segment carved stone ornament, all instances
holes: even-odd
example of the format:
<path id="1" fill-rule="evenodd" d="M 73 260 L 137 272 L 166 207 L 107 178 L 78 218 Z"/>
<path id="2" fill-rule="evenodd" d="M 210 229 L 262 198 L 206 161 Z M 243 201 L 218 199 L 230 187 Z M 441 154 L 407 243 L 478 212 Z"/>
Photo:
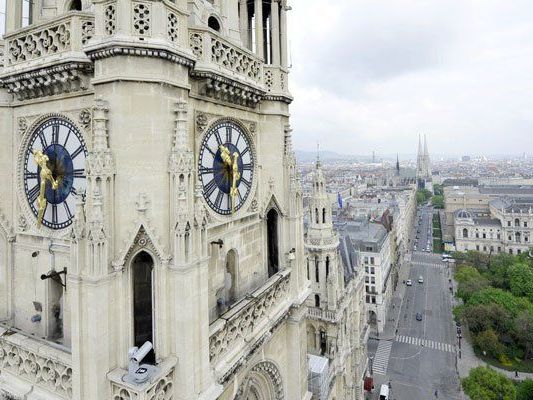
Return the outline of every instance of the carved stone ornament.
<path id="1" fill-rule="evenodd" d="M 249 372 L 240 387 L 234 400 L 246 400 L 252 398 L 257 391 L 260 393 L 265 391 L 274 395 L 273 400 L 284 400 L 284 393 L 282 379 L 279 370 L 275 364 L 269 361 L 262 361 L 254 366 Z M 264 379 L 255 379 L 255 375 L 260 375 Z M 266 384 L 268 388 L 262 387 Z"/>
<path id="2" fill-rule="evenodd" d="M 26 231 L 28 227 L 28 224 L 26 219 L 24 215 L 22 214 L 20 214 L 18 218 L 18 226 L 21 231 Z"/>
<path id="3" fill-rule="evenodd" d="M 172 369 L 165 376 L 157 380 L 146 388 L 141 387 L 137 389 L 130 387 L 123 386 L 116 382 L 112 382 L 112 392 L 114 400 L 133 400 L 138 399 L 161 400 L 171 400 L 173 397 L 173 376 L 174 370 Z"/>
<path id="4" fill-rule="evenodd" d="M 90 109 L 83 109 L 79 114 L 79 118 L 78 118 L 80 123 L 84 128 L 88 128 L 90 126 L 91 122 L 92 114 Z"/>
<path id="5" fill-rule="evenodd" d="M 27 129 L 28 127 L 28 121 L 23 117 L 22 117 L 18 119 L 18 126 L 20 135 L 23 135 Z"/>
<path id="6" fill-rule="evenodd" d="M 255 135 L 257 127 L 257 124 L 255 122 L 251 122 L 250 124 L 249 122 L 249 132 L 253 135 Z"/>
<path id="7" fill-rule="evenodd" d="M 196 122 L 197 128 L 198 133 L 203 133 L 208 123 L 208 119 L 205 113 L 199 113 L 196 118 Z"/>
<path id="8" fill-rule="evenodd" d="M 258 202 L 256 198 L 254 198 L 251 203 L 250 207 L 250 211 L 255 212 L 257 212 L 258 208 Z"/>

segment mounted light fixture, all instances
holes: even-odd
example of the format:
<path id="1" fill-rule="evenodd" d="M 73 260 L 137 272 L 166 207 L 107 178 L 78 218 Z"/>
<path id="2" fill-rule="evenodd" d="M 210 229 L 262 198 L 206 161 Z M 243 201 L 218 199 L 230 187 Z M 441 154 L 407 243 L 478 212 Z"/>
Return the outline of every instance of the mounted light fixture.
<path id="1" fill-rule="evenodd" d="M 211 246 L 212 245 L 214 244 L 219 246 L 219 248 L 222 248 L 224 243 L 222 239 L 218 239 L 220 240 L 210 242 Z"/>
<path id="2" fill-rule="evenodd" d="M 66 278 L 64 284 L 63 281 L 60 275 L 64 274 L 66 277 L 67 269 L 68 268 L 64 268 L 62 271 L 58 272 L 54 270 L 52 270 L 46 274 L 42 274 L 40 278 L 41 278 L 41 280 L 51 279 L 60 284 L 66 289 Z"/>

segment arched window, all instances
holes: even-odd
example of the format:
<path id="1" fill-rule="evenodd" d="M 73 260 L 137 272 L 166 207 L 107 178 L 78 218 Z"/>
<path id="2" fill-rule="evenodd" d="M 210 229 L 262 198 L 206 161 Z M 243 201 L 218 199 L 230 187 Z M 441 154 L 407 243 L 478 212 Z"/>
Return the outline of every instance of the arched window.
<path id="1" fill-rule="evenodd" d="M 515 228 L 516 227 L 520 227 L 520 221 L 517 217 L 514 221 Z"/>
<path id="2" fill-rule="evenodd" d="M 319 221 L 319 215 L 318 208 L 316 208 L 315 211 L 315 216 L 316 222 L 318 225 Z"/>
<path id="3" fill-rule="evenodd" d="M 315 307 L 320 307 L 320 296 L 317 294 L 315 294 Z"/>
<path id="4" fill-rule="evenodd" d="M 208 20 L 208 27 L 218 32 L 219 30 L 220 32 L 220 24 L 217 18 L 213 16 L 210 16 Z"/>
<path id="5" fill-rule="evenodd" d="M 521 241 L 521 236 L 520 232 L 516 232 L 515 235 L 515 241 L 518 243 L 522 242 Z"/>
<path id="6" fill-rule="evenodd" d="M 75 10 L 80 11 L 82 10 L 82 4 L 81 0 L 72 0 L 69 5 L 68 10 L 71 11 Z"/>
<path id="7" fill-rule="evenodd" d="M 236 286 L 237 280 L 237 256 L 236 251 L 232 249 L 227 253 L 226 257 L 225 276 L 225 280 L 224 284 L 226 293 L 226 299 L 225 297 L 227 307 L 231 306 L 237 299 L 237 290 Z"/>
<path id="8" fill-rule="evenodd" d="M 152 289 L 152 271 L 154 263 L 152 257 L 147 253 L 143 251 L 138 254 L 133 260 L 131 265 L 133 293 L 134 345 L 140 348 L 146 341 L 150 341 L 153 345 L 153 322 Z M 155 364 L 155 354 L 153 348 L 143 360 L 144 363 Z"/>
<path id="9" fill-rule="evenodd" d="M 322 223 L 326 223 L 326 210 L 327 209 L 323 208 L 322 213 Z"/>
<path id="10" fill-rule="evenodd" d="M 317 255 L 315 258 L 315 279 L 318 284 L 319 281 L 319 260 Z"/>
<path id="11" fill-rule="evenodd" d="M 328 278 L 329 274 L 330 261 L 330 257 L 328 256 L 327 255 L 325 262 L 325 267 L 326 279 Z"/>
<path id="12" fill-rule="evenodd" d="M 468 238 L 468 231 L 465 227 L 463 230 L 463 238 Z"/>
<path id="13" fill-rule="evenodd" d="M 320 354 L 323 355 L 326 353 L 327 349 L 327 336 L 325 331 L 321 330 L 320 333 Z"/>
<path id="14" fill-rule="evenodd" d="M 278 214 L 275 209 L 271 209 L 267 215 L 267 236 L 268 244 L 267 248 L 268 262 L 268 275 L 269 277 L 275 274 L 279 271 L 279 254 L 278 231 Z"/>

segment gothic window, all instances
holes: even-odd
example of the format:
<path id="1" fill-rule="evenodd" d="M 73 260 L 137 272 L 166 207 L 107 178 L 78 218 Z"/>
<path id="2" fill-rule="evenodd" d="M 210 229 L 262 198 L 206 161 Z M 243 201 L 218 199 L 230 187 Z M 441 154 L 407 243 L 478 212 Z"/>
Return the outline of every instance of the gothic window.
<path id="1" fill-rule="evenodd" d="M 315 256 L 315 279 L 318 284 L 319 281 L 319 261 L 318 256 Z"/>
<path id="2" fill-rule="evenodd" d="M 235 250 L 231 250 L 226 254 L 225 277 L 225 281 L 226 299 L 226 304 L 227 308 L 237 300 L 237 290 L 236 286 L 237 278 L 236 274 L 237 272 L 237 255 Z"/>
<path id="3" fill-rule="evenodd" d="M 68 10 L 71 11 L 75 10 L 80 11 L 82 10 L 82 5 L 81 0 L 72 0 L 69 5 Z"/>
<path id="4" fill-rule="evenodd" d="M 320 354 L 323 355 L 326 353 L 327 349 L 327 339 L 326 332 L 321 330 L 320 333 Z"/>
<path id="5" fill-rule="evenodd" d="M 326 258 L 325 265 L 326 279 L 328 278 L 329 274 L 330 261 L 330 257 L 328 255 Z"/>
<path id="6" fill-rule="evenodd" d="M 468 231 L 465 227 L 463 230 L 463 238 L 468 238 Z"/>
<path id="7" fill-rule="evenodd" d="M 216 17 L 212 16 L 210 16 L 208 20 L 208 27 L 218 32 L 220 31 L 220 23 Z"/>
<path id="8" fill-rule="evenodd" d="M 275 209 L 271 209 L 267 215 L 267 230 L 268 244 L 267 248 L 268 252 L 268 275 L 269 277 L 273 275 L 278 272 L 279 268 L 279 259 L 278 226 L 278 214 Z"/>
<path id="9" fill-rule="evenodd" d="M 326 223 L 326 210 L 324 207 L 322 210 L 322 223 Z"/>
<path id="10" fill-rule="evenodd" d="M 315 307 L 320 307 L 320 296 L 317 294 L 315 294 Z"/>
<path id="11" fill-rule="evenodd" d="M 152 295 L 152 272 L 154 263 L 152 257 L 147 253 L 143 251 L 133 259 L 131 267 L 133 278 L 133 303 L 134 335 L 134 346 L 141 347 L 147 341 L 153 342 L 153 318 Z M 153 348 L 144 359 L 143 362 L 151 364 L 155 363 L 155 354 Z"/>

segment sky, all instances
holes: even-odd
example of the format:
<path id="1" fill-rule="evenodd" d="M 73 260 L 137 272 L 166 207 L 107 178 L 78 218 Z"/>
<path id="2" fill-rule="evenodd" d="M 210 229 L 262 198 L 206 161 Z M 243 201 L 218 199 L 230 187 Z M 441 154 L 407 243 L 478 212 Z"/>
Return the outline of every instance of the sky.
<path id="1" fill-rule="evenodd" d="M 430 153 L 447 155 L 533 154 L 533 5 L 530 0 L 429 0 L 425 1 L 393 0 L 290 0 L 292 9 L 289 13 L 289 44 L 291 60 L 290 90 L 295 99 L 290 108 L 295 146 L 298 150 L 315 150 L 319 141 L 321 149 L 348 154 L 410 154 L 416 152 L 419 134 L 427 134 Z"/>

